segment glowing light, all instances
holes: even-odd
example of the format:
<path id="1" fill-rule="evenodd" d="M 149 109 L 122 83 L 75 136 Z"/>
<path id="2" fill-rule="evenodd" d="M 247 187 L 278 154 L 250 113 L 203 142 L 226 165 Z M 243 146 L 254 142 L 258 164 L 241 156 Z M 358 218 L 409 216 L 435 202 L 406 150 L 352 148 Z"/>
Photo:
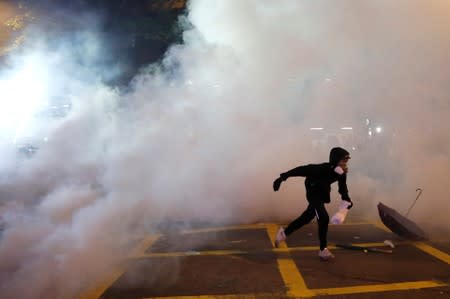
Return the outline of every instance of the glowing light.
<path id="1" fill-rule="evenodd" d="M 325 128 L 319 127 L 314 127 L 310 128 L 310 130 L 322 130 Z"/>
<path id="2" fill-rule="evenodd" d="M 12 133 L 13 143 L 22 134 L 24 130 L 31 121 L 36 111 L 42 106 L 46 104 L 47 90 L 46 77 L 44 72 L 45 68 L 39 68 L 36 64 L 28 63 L 24 68 L 5 78 L 0 79 L 0 130 Z"/>
<path id="3" fill-rule="evenodd" d="M 340 129 L 345 130 L 353 130 L 353 128 L 351 127 L 343 127 Z"/>
<path id="4" fill-rule="evenodd" d="M 376 127 L 376 131 L 377 133 L 381 133 L 382 132 L 382 128 L 380 127 Z"/>

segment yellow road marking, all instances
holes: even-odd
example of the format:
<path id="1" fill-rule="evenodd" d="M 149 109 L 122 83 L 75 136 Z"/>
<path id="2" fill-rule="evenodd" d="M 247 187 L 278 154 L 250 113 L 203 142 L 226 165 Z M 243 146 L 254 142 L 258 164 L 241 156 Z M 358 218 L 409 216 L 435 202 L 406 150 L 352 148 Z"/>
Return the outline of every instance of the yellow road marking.
<path id="1" fill-rule="evenodd" d="M 308 289 L 305 281 L 295 263 L 290 257 L 277 259 L 278 268 L 282 278 L 287 288 L 287 295 L 293 297 L 310 297 L 322 295 L 336 295 L 375 292 L 395 291 L 439 287 L 449 285 L 442 282 L 432 281 L 403 282 L 397 283 L 332 288 Z M 280 244 L 280 248 L 272 248 L 252 251 L 234 250 L 222 250 L 161 253 L 146 253 L 145 251 L 158 239 L 160 235 L 146 237 L 131 253 L 129 258 L 166 257 L 180 256 L 211 255 L 233 255 L 257 253 L 272 252 L 279 252 L 306 251 L 319 250 L 318 246 L 304 246 L 288 248 L 285 243 Z M 200 229 L 184 230 L 182 234 L 220 231 L 242 229 L 258 229 L 265 228 L 272 243 L 273 244 L 276 233 L 279 226 L 276 224 L 255 224 L 254 225 L 232 226 Z M 103 281 L 94 288 L 89 290 L 79 297 L 81 299 L 96 299 L 100 297 L 108 287 L 110 287 L 125 271 L 125 262 L 119 266 Z M 200 296 L 156 297 L 152 298 L 169 299 L 169 298 L 188 299 L 208 299 L 212 298 L 223 299 L 252 298 L 264 297 L 266 298 L 275 296 L 272 294 L 257 294 L 204 295 Z M 421 250 L 449 264 L 450 264 L 450 256 L 443 252 L 427 244 L 421 242 L 411 243 Z M 347 223 L 343 225 L 373 225 L 385 231 L 390 232 L 383 224 L 370 222 L 354 223 Z M 371 247 L 381 247 L 386 245 L 380 242 L 373 243 L 353 243 L 352 245 Z M 333 244 L 328 248 L 337 249 Z M 399 244 L 412 244 L 406 241 Z"/>
<path id="2" fill-rule="evenodd" d="M 256 224 L 237 225 L 218 227 L 206 228 L 192 229 L 182 230 L 181 233 L 182 234 L 203 233 L 208 232 L 215 232 L 232 230 L 253 229 L 265 229 L 267 225 L 263 223 L 260 223 Z"/>
<path id="3" fill-rule="evenodd" d="M 119 265 L 115 267 L 109 275 L 99 282 L 96 282 L 95 286 L 88 289 L 76 298 L 81 299 L 97 299 L 125 272 L 126 268 L 126 262 L 122 261 Z M 149 236 L 143 239 L 138 245 L 132 252 L 131 256 L 135 256 L 142 252 L 143 252 L 153 244 L 161 235 L 152 235 L 154 236 Z"/>
<path id="4" fill-rule="evenodd" d="M 414 282 L 406 282 L 394 283 L 380 284 L 370 285 L 356 286 L 336 288 L 310 289 L 310 292 L 317 296 L 320 295 L 342 295 L 363 293 L 378 292 L 396 291 L 416 289 L 432 288 L 437 287 L 447 286 L 447 284 L 442 282 L 432 281 L 418 281 Z"/>
<path id="5" fill-rule="evenodd" d="M 197 296 L 179 296 L 161 297 L 148 297 L 142 299 L 208 299 L 217 298 L 217 296 L 204 295 L 201 295 Z M 229 295 L 224 295 L 223 297 L 228 298 L 232 298 L 234 297 L 229 297 Z M 232 294 L 231 296 L 233 296 Z"/>
<path id="6" fill-rule="evenodd" d="M 250 252 L 239 250 L 213 250 L 209 251 L 189 251 L 183 252 L 151 253 L 144 253 L 129 257 L 135 259 L 141 258 L 145 258 L 166 257 L 172 257 L 195 256 L 219 256 L 232 255 L 245 254 L 250 253 Z"/>
<path id="7" fill-rule="evenodd" d="M 430 245 L 426 244 L 422 242 L 418 242 L 414 243 L 414 246 L 421 250 L 438 259 L 448 264 L 450 264 L 450 255 L 449 255 L 444 252 L 437 249 Z"/>
<path id="8" fill-rule="evenodd" d="M 305 282 L 300 272 L 297 267 L 292 258 L 278 258 L 277 261 L 279 271 L 287 289 L 287 295 L 296 297 L 307 296 L 310 294 Z M 272 244 L 274 244 L 276 236 L 279 226 L 275 224 L 268 224 L 267 227 L 267 232 Z M 290 248 L 289 249 L 284 241 L 279 246 L 279 248 L 271 249 L 271 251 L 285 252 L 289 252 Z"/>
<path id="9" fill-rule="evenodd" d="M 144 238 L 134 249 L 131 253 L 130 256 L 133 256 L 145 253 L 146 250 L 151 247 L 151 245 L 155 243 L 161 236 L 161 234 L 157 234 L 159 235 L 150 235 Z"/>
<path id="10" fill-rule="evenodd" d="M 449 286 L 446 283 L 434 281 L 417 281 L 413 282 L 408 282 L 392 283 L 357 286 L 334 288 L 308 289 L 304 290 L 297 288 L 287 295 L 293 297 L 310 297 L 328 295 L 344 295 L 379 292 L 400 291 L 405 291 L 415 289 L 422 289 Z M 143 299 L 237 299 L 246 298 L 250 299 L 265 298 L 274 298 L 278 294 L 262 293 L 255 294 L 240 294 L 218 295 L 181 296 L 159 297 L 148 297 Z M 298 284 L 297 279 L 294 284 Z"/>
<path id="11" fill-rule="evenodd" d="M 305 282 L 294 261 L 290 258 L 281 258 L 277 260 L 279 270 L 283 280 L 287 288 L 287 295 L 295 297 L 310 297 L 314 295 L 307 287 Z"/>
<path id="12" fill-rule="evenodd" d="M 194 256 L 208 256 L 231 255 L 236 255 L 253 254 L 274 252 L 275 253 L 285 253 L 301 251 L 318 251 L 320 246 L 311 246 L 291 247 L 287 247 L 285 243 L 281 243 L 279 248 L 275 248 L 256 250 L 221 250 L 199 251 L 173 252 L 140 253 L 129 257 L 133 259 L 141 258 L 164 257 L 171 257 Z M 365 247 L 386 247 L 386 244 L 379 242 L 372 243 L 353 243 L 348 245 L 360 246 Z M 341 250 L 344 248 L 337 247 L 333 245 L 328 246 L 329 249 Z M 396 245 L 403 244 L 410 244 L 411 242 L 407 242 L 396 243 Z"/>
<path id="13" fill-rule="evenodd" d="M 206 228 L 190 229 L 183 230 L 179 233 L 184 234 L 201 233 L 212 232 L 216 232 L 232 230 L 250 229 L 263 229 L 269 226 L 273 226 L 278 228 L 281 224 L 274 224 L 258 223 L 256 224 L 234 225 L 219 227 Z M 373 225 L 373 223 L 371 222 L 349 222 L 341 224 L 337 225 L 339 226 L 350 226 L 355 225 L 353 226 L 362 225 Z M 334 226 L 331 223 L 330 226 Z"/>
<path id="14" fill-rule="evenodd" d="M 301 246 L 299 247 L 290 247 L 286 249 L 274 249 L 272 250 L 276 252 L 279 251 L 283 252 L 288 251 L 317 251 L 319 250 L 319 246 Z M 355 246 L 366 247 L 389 247 L 383 242 L 369 242 L 367 243 L 345 243 L 345 245 Z M 331 245 L 327 246 L 329 249 L 340 250 L 344 249 L 333 244 L 329 244 Z M 405 245 L 410 244 L 413 242 L 407 241 L 402 241 L 400 242 L 396 242 L 395 245 Z"/>
<path id="15" fill-rule="evenodd" d="M 182 296 L 160 297 L 152 297 L 142 298 L 145 299 L 247 299 L 268 298 L 274 298 L 281 297 L 285 294 L 271 293 L 259 293 L 255 294 L 237 294 L 215 295 L 208 295 L 186 296 Z"/>
<path id="16" fill-rule="evenodd" d="M 302 293 L 291 294 L 288 296 L 297 297 L 311 297 L 323 295 L 343 295 L 367 293 L 376 292 L 405 291 L 413 289 L 419 289 L 441 287 L 447 286 L 449 284 L 433 281 L 417 281 L 415 282 L 407 282 L 384 284 L 357 286 L 337 288 L 312 289 L 308 289 L 307 292 L 296 290 Z M 143 298 L 146 299 L 232 299 L 245 298 L 252 299 L 273 297 L 277 294 L 260 293 L 255 294 L 242 294 L 220 295 L 210 295 L 188 296 L 153 297 Z"/>
<path id="17" fill-rule="evenodd" d="M 353 226 L 368 225 L 372 225 L 373 227 L 374 223 L 372 222 L 368 222 L 370 221 L 365 222 L 365 221 L 358 222 L 354 221 L 356 222 L 345 222 L 341 224 L 331 224 L 330 222 L 329 226 Z"/>
<path id="18" fill-rule="evenodd" d="M 102 280 L 96 282 L 95 287 L 93 287 L 87 290 L 76 298 L 81 299 L 96 299 L 100 297 L 104 292 L 107 289 L 123 274 L 125 270 L 125 266 L 123 264 L 119 266 L 118 266 L 106 277 Z"/>

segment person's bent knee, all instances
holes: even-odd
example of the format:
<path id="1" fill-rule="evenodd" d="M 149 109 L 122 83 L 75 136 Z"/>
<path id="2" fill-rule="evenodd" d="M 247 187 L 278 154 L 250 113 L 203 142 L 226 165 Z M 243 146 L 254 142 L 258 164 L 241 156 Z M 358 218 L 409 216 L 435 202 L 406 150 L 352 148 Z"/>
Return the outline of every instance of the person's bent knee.
<path id="1" fill-rule="evenodd" d="M 319 221 L 323 224 L 329 224 L 330 219 L 328 214 L 325 214 L 320 216 Z"/>

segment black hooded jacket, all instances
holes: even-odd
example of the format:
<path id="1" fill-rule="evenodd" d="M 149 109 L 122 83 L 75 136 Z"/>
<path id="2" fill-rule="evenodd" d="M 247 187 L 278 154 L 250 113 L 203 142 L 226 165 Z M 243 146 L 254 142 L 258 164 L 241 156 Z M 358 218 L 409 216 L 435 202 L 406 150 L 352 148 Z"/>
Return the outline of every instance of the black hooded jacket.
<path id="1" fill-rule="evenodd" d="M 297 167 L 279 175 L 284 180 L 290 177 L 306 177 L 305 181 L 306 193 L 308 201 L 313 202 L 318 202 L 329 203 L 330 201 L 331 184 L 337 181 L 338 183 L 338 192 L 340 193 L 342 200 L 351 201 L 348 192 L 346 181 L 346 174 L 340 175 L 334 171 L 339 161 L 349 155 L 349 152 L 342 148 L 337 147 L 332 149 L 330 152 L 329 162 L 320 164 L 311 164 Z"/>

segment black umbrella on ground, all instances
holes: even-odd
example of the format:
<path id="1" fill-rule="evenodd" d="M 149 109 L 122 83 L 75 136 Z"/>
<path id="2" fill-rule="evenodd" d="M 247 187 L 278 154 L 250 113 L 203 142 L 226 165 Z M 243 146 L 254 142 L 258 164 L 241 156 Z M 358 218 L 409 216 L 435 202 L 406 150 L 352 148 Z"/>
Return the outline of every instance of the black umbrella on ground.
<path id="1" fill-rule="evenodd" d="M 406 239 L 413 240 L 423 240 L 428 239 L 427 234 L 416 224 L 412 221 L 407 218 L 408 215 L 414 205 L 421 194 L 422 190 L 420 188 L 416 190 L 418 194 L 415 201 L 409 209 L 405 216 L 402 215 L 395 210 L 387 206 L 380 202 L 378 205 L 378 209 L 379 215 L 383 224 L 387 227 L 394 233 Z"/>

